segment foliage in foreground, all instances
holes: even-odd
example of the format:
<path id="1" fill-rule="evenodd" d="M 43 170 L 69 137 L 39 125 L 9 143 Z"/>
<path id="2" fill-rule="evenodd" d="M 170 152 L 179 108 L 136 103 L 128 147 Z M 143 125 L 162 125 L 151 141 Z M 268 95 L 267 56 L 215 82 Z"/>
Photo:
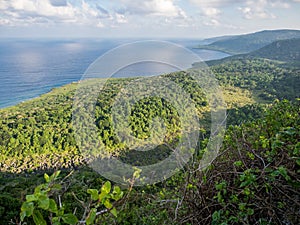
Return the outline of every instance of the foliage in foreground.
<path id="1" fill-rule="evenodd" d="M 183 186 L 184 193 L 182 197 L 186 208 L 186 213 L 181 214 L 180 223 L 203 224 L 299 224 L 300 220 L 300 201 L 299 196 L 300 178 L 299 174 L 300 170 L 300 112 L 299 103 L 293 104 L 287 101 L 283 101 L 274 105 L 271 110 L 267 111 L 265 117 L 256 121 L 238 126 L 231 126 L 227 131 L 223 148 L 219 156 L 206 171 L 195 171 L 187 180 L 188 186 Z"/>
<path id="2" fill-rule="evenodd" d="M 300 203 L 299 199 L 300 175 L 300 146 L 299 142 L 300 136 L 299 102 L 295 103 L 283 101 L 275 104 L 266 111 L 264 118 L 236 126 L 230 126 L 227 131 L 223 147 L 219 155 L 209 168 L 203 171 L 198 170 L 199 158 L 187 165 L 183 171 L 161 183 L 127 190 L 123 190 L 125 199 L 118 202 L 115 206 L 118 212 L 117 218 L 110 213 L 102 214 L 94 224 L 300 224 Z M 64 213 L 68 215 L 73 214 L 78 218 L 82 216 L 85 210 L 83 205 L 88 205 L 96 191 L 107 185 L 100 176 L 92 172 L 81 170 L 64 179 L 60 191 L 61 199 L 64 203 Z M 11 197 L 18 186 L 15 181 L 6 185 L 5 192 L 11 192 Z M 32 188 L 27 189 L 26 194 L 21 197 L 22 201 L 30 202 L 36 197 L 24 197 L 32 192 Z M 48 218 L 49 214 L 45 214 L 44 209 L 40 209 L 44 218 Z M 16 218 L 11 217 L 4 224 L 11 220 L 17 222 Z M 59 202 L 57 198 L 53 198 L 58 206 Z M 100 211 L 105 209 L 105 205 L 101 205 Z M 20 196 L 15 196 L 14 199 L 20 199 Z M 34 206 L 40 207 L 37 201 Z M 21 207 L 19 202 L 18 214 Z M 201 144 L 205 146 L 205 139 Z M 61 224 L 65 224 L 61 217 Z M 7 210 L 5 216 L 11 211 Z M 27 219 L 27 225 L 31 223 Z"/>
<path id="3" fill-rule="evenodd" d="M 85 209 L 80 221 L 76 216 L 75 213 L 65 213 L 64 205 L 61 200 L 60 192 L 62 189 L 62 185 L 55 182 L 58 178 L 60 171 L 56 171 L 53 175 L 50 176 L 46 173 L 44 174 L 45 182 L 36 187 L 33 194 L 26 195 L 26 201 L 22 204 L 20 216 L 22 221 L 24 221 L 25 217 L 32 217 L 35 224 L 38 225 L 46 225 L 48 220 L 52 225 L 68 224 L 72 225 L 79 224 L 83 224 L 90 225 L 94 224 L 97 218 L 96 217 L 104 213 L 111 212 L 116 218 L 117 214 L 117 211 L 114 204 L 123 197 L 123 191 L 121 191 L 120 187 L 116 186 L 112 189 L 110 181 L 105 182 L 101 188 L 100 192 L 96 189 L 88 189 L 86 193 L 90 194 L 90 201 L 86 203 L 80 201 L 83 205 Z M 99 211 L 98 208 L 105 206 L 105 209 Z M 42 213 L 47 214 L 45 219 Z M 54 201 L 56 197 L 57 201 Z"/>

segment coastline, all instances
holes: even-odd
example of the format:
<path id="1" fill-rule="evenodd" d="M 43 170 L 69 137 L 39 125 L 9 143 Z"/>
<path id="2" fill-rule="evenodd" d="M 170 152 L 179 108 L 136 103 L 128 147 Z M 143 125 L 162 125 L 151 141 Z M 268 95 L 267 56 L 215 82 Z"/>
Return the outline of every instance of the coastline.
<path id="1" fill-rule="evenodd" d="M 93 57 L 94 53 L 89 55 L 84 55 L 81 57 L 72 59 L 70 65 L 64 65 L 64 67 L 54 67 L 58 64 L 53 64 L 51 61 L 42 68 L 29 66 L 31 64 L 21 65 L 22 66 L 26 66 L 24 71 L 15 71 L 15 67 L 7 67 L 0 76 L 3 77 L 3 83 L 1 84 L 2 94 L 0 92 L 0 110 L 10 108 L 38 98 L 50 92 L 55 88 L 61 87 L 68 84 L 80 81 L 83 72 L 81 68 L 86 68 L 86 66 L 81 66 L 83 60 Z M 220 55 L 221 51 L 209 50 L 213 53 L 201 52 L 194 52 L 204 61 L 223 58 L 228 56 Z M 45 49 L 41 49 L 39 53 L 41 57 L 44 57 L 44 53 Z M 197 49 L 190 47 L 190 50 Z M 59 62 L 53 61 L 56 63 L 61 63 L 59 59 Z M 27 54 L 26 50 L 23 54 Z M 49 55 L 48 59 L 52 59 Z M 82 53 L 86 53 L 83 50 Z M 101 55 L 101 51 L 98 53 Z M 72 60 L 76 60 L 73 63 Z"/>
<path id="2" fill-rule="evenodd" d="M 52 87 L 49 91 L 43 93 L 35 97 L 27 99 L 10 106 L 4 107 L 0 107 L 0 113 L 6 110 L 11 110 L 17 107 L 20 107 L 25 106 L 28 104 L 34 103 L 34 102 L 42 100 L 45 98 L 49 97 L 53 95 L 56 95 L 60 93 L 64 93 L 66 91 L 74 91 L 77 89 L 77 85 L 78 85 L 83 82 L 81 81 L 87 81 L 85 82 L 91 81 L 95 79 L 104 79 L 102 78 L 90 78 L 83 80 L 73 81 L 69 83 L 58 86 L 56 86 Z M 134 79 L 141 78 L 141 76 L 137 77 L 113 77 L 108 79 Z"/>
<path id="3" fill-rule="evenodd" d="M 53 87 L 48 91 L 41 94 L 35 97 L 24 100 L 12 105 L 4 107 L 0 107 L 0 112 L 7 110 L 11 110 L 16 107 L 20 107 L 20 106 L 24 105 L 37 101 L 41 100 L 46 97 L 57 94 L 57 91 L 60 91 L 64 89 L 65 88 L 71 87 L 72 85 L 76 85 L 76 86 L 80 83 L 80 79 L 79 81 L 75 81 L 65 84 L 58 86 Z"/>
<path id="4" fill-rule="evenodd" d="M 207 50 L 212 51 L 219 52 L 227 54 L 231 56 L 236 55 L 241 53 L 239 53 L 233 52 L 222 49 L 219 49 L 215 47 L 212 47 L 204 45 L 202 46 L 198 46 L 191 48 L 194 49 L 203 50 Z M 213 60 L 212 58 L 211 60 Z"/>

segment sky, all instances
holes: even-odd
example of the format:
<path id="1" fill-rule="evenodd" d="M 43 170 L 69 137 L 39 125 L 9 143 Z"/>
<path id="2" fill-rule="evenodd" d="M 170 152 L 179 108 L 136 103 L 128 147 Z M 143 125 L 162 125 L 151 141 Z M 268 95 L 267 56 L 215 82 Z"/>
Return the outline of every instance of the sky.
<path id="1" fill-rule="evenodd" d="M 15 37 L 37 38 L 41 37 L 50 38 L 79 38 L 83 37 L 116 38 L 134 37 L 145 38 L 204 38 L 225 35 L 249 33 L 262 30 L 285 29 L 300 29 L 300 0 L 0 0 L 0 38 Z"/>

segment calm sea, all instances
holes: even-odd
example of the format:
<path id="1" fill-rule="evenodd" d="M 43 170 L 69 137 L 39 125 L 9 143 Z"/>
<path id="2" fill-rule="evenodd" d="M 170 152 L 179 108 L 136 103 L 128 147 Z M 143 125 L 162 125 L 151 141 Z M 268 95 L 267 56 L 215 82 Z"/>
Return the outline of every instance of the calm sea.
<path id="1" fill-rule="evenodd" d="M 9 39 L 11 40 L 0 40 L 0 108 L 11 106 L 23 101 L 33 98 L 50 91 L 53 87 L 57 87 L 72 82 L 80 80 L 83 74 L 89 65 L 100 56 L 106 52 L 122 44 L 129 43 L 133 41 L 132 39 L 96 40 L 83 39 L 79 40 L 31 40 Z M 169 40 L 190 49 L 204 60 L 217 59 L 229 56 L 221 52 L 195 49 L 191 48 L 199 44 L 198 40 L 186 40 Z M 129 76 L 134 76 L 153 73 L 153 67 L 145 63 L 144 65 L 140 64 L 135 68 L 131 68 Z M 158 68 L 154 73 L 160 73 L 160 69 L 164 71 L 165 68 Z M 119 76 L 126 76 L 126 71 L 124 73 Z"/>

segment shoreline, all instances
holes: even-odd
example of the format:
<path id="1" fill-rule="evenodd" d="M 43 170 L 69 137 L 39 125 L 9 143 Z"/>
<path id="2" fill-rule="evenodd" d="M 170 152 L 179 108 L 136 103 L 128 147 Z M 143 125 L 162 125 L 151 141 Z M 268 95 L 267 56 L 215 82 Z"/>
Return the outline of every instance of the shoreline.
<path id="1" fill-rule="evenodd" d="M 58 94 L 54 92 L 57 91 L 59 91 L 63 89 L 63 88 L 67 88 L 73 85 L 77 85 L 76 86 L 82 82 L 83 80 L 79 80 L 77 81 L 73 81 L 69 83 L 63 84 L 58 86 L 54 86 L 48 91 L 38 95 L 38 96 L 31 98 L 26 99 L 16 103 L 16 104 L 4 107 L 0 107 L 0 112 L 6 110 L 10 110 L 13 108 L 21 106 L 23 104 L 27 104 L 31 102 L 33 102 L 40 99 L 41 98 L 49 96 L 47 95 Z M 133 77 L 117 77 L 107 78 L 110 79 L 133 79 L 141 78 L 141 76 L 135 76 Z M 88 78 L 83 81 L 89 81 L 95 79 L 107 79 L 105 78 Z M 74 88 L 77 89 L 77 88 L 78 87 Z"/>
<path id="2" fill-rule="evenodd" d="M 6 109 L 25 103 L 25 102 L 33 100 L 42 96 L 45 94 L 49 93 L 55 88 L 63 87 L 64 86 L 75 82 L 76 83 L 77 83 L 81 80 L 77 80 L 66 83 L 64 83 L 56 85 L 50 85 L 49 84 L 50 89 L 46 90 L 42 90 L 45 88 L 41 87 L 38 89 L 37 90 L 33 88 L 33 94 L 25 90 L 23 94 L 26 96 L 27 95 L 29 95 L 29 98 L 26 98 L 22 99 L 22 96 L 15 96 L 20 99 L 13 99 L 7 98 L 9 99 L 3 99 L 3 105 L 2 107 L 0 103 L 0 111 Z M 216 50 L 208 49 L 199 49 L 196 47 L 191 47 L 190 50 L 192 51 L 193 49 L 197 50 L 201 50 L 210 51 L 218 53 L 224 53 L 224 52 Z M 228 57 L 229 56 L 222 56 L 221 58 L 219 57 L 212 57 L 212 58 L 217 60 Z M 139 77 L 137 76 L 131 76 L 125 77 L 115 77 L 118 78 L 126 78 Z M 207 60 L 203 60 L 203 62 L 209 61 L 213 59 L 209 59 Z M 47 87 L 49 85 L 44 85 Z M 39 90 L 41 90 L 40 94 L 39 91 Z M 199 54 L 195 53 L 193 54 L 197 54 L 198 55 Z M 37 92 L 37 94 L 34 93 Z"/>
<path id="3" fill-rule="evenodd" d="M 44 95 L 49 95 L 55 91 L 56 89 L 60 89 L 64 87 L 66 87 L 72 85 L 79 84 L 80 80 L 78 81 L 73 81 L 69 83 L 60 85 L 58 86 L 53 86 L 49 91 L 42 93 L 35 97 L 29 98 L 16 103 L 17 104 L 9 105 L 11 106 L 0 107 L 0 112 L 4 110 L 10 110 L 12 108 L 17 107 L 23 104 L 26 104 L 30 102 L 38 100 L 40 98 L 42 98 L 46 96 Z"/>

